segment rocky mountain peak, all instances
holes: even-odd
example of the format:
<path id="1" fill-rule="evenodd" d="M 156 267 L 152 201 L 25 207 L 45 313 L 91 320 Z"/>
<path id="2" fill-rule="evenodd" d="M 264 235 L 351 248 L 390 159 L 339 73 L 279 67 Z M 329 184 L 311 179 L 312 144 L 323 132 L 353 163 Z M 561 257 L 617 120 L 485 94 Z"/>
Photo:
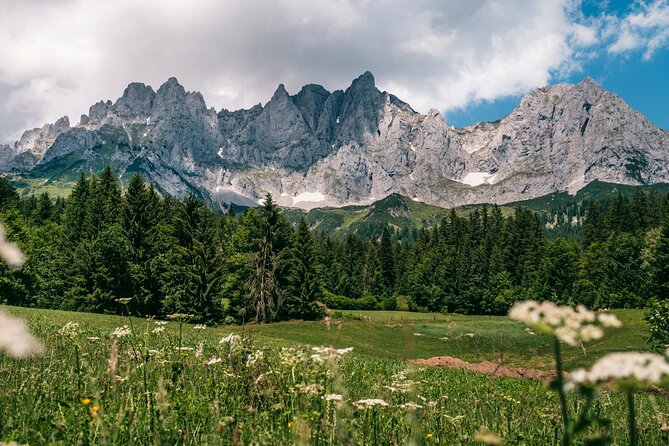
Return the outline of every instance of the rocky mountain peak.
<path id="1" fill-rule="evenodd" d="M 375 80 L 373 75 L 370 71 L 366 71 L 352 82 L 351 86 L 346 90 L 346 93 L 350 93 L 363 94 L 367 92 L 375 91 L 378 92 L 375 85 Z"/>
<path id="2" fill-rule="evenodd" d="M 153 102 L 156 94 L 151 87 L 141 83 L 133 82 L 127 86 L 121 98 L 118 99 L 114 106 L 119 117 L 141 117 L 149 115 L 153 106 Z"/>

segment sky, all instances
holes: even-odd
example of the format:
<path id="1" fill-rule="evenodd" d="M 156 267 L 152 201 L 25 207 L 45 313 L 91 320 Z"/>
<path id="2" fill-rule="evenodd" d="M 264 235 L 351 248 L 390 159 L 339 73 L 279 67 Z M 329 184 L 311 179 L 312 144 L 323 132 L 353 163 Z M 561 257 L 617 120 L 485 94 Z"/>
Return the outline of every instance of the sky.
<path id="1" fill-rule="evenodd" d="M 26 130 L 68 115 L 74 125 L 95 101 L 118 98 L 129 82 L 144 82 L 156 89 L 172 75 L 188 90 L 201 91 L 209 107 L 232 110 L 268 101 L 280 82 L 293 94 L 306 83 L 318 83 L 330 90 L 345 89 L 353 79 L 368 70 L 374 74 L 378 88 L 391 92 L 424 113 L 433 107 L 443 112 L 449 125 L 464 126 L 482 120 L 495 120 L 512 111 L 522 95 L 546 84 L 579 82 L 587 75 L 617 94 L 659 126 L 669 130 L 669 0 L 180 0 L 0 0 L 0 142 L 11 143 Z"/>

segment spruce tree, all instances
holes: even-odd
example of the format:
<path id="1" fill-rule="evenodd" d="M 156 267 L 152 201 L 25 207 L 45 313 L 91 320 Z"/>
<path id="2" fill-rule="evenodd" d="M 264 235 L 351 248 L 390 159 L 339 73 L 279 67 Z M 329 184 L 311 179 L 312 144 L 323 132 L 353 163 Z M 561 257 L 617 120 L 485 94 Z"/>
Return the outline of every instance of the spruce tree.
<path id="1" fill-rule="evenodd" d="M 293 246 L 291 252 L 289 287 L 288 297 L 281 312 L 288 318 L 296 318 L 310 320 L 320 318 L 322 314 L 315 302 L 322 300 L 322 283 L 320 275 L 320 268 L 316 244 L 304 217 L 302 217 L 299 222 L 297 230 L 293 237 Z"/>

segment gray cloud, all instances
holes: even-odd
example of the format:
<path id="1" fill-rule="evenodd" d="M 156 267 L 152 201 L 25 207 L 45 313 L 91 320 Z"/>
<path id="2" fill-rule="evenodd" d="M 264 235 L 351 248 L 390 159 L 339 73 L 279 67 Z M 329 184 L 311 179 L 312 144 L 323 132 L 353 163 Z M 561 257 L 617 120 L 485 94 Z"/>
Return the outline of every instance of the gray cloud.
<path id="1" fill-rule="evenodd" d="M 449 0 L 246 0 L 242 1 L 200 0 L 77 0 L 0 2 L 0 142 L 16 138 L 22 130 L 68 114 L 75 123 L 94 101 L 117 98 L 130 81 L 141 81 L 156 88 L 170 76 L 176 76 L 187 89 L 201 91 L 210 107 L 235 109 L 268 100 L 280 81 L 293 93 L 307 82 L 321 83 L 328 89 L 345 88 L 354 77 L 369 69 L 374 73 L 380 88 L 391 91 L 423 112 L 432 106 L 446 111 L 479 100 L 488 100 L 523 92 L 549 82 L 555 76 L 576 69 L 575 49 L 595 43 L 595 31 L 574 22 L 577 0 Z"/>

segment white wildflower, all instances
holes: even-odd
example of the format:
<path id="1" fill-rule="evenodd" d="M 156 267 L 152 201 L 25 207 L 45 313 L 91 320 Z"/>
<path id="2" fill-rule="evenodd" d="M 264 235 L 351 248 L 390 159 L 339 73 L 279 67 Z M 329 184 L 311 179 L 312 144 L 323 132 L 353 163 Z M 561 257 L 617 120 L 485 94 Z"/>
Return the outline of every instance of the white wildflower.
<path id="1" fill-rule="evenodd" d="M 6 241 L 6 232 L 4 226 L 0 225 L 0 257 L 6 262 L 9 267 L 13 269 L 17 269 L 21 267 L 25 262 L 25 256 L 16 244 Z"/>
<path id="2" fill-rule="evenodd" d="M 376 406 L 385 407 L 390 406 L 384 400 L 380 399 L 363 399 L 352 403 L 356 408 L 361 409 L 368 409 L 372 408 Z"/>
<path id="3" fill-rule="evenodd" d="M 292 348 L 282 348 L 279 355 L 281 363 L 286 366 L 292 367 L 302 363 L 307 359 L 305 352 L 303 350 L 299 350 Z"/>
<path id="4" fill-rule="evenodd" d="M 119 298 L 115 300 L 117 301 L 115 302 L 121 303 L 119 304 L 125 305 L 129 304 L 132 300 L 132 298 Z"/>
<path id="5" fill-rule="evenodd" d="M 415 333 L 414 331 L 413 336 L 419 337 L 424 335 L 423 334 L 416 332 Z"/>
<path id="6" fill-rule="evenodd" d="M 335 394 L 333 393 L 331 394 L 326 395 L 322 398 L 325 399 L 327 401 L 342 401 L 343 397 L 341 394 Z"/>
<path id="7" fill-rule="evenodd" d="M 100 340 L 100 338 L 95 336 L 94 336 L 87 337 L 87 340 L 92 341 L 96 341 Z"/>
<path id="8" fill-rule="evenodd" d="M 66 337 L 74 338 L 78 336 L 79 332 L 79 323 L 73 322 L 69 321 L 71 322 L 66 323 L 63 327 L 59 329 L 58 333 Z"/>
<path id="9" fill-rule="evenodd" d="M 599 321 L 604 327 L 611 328 L 618 328 L 622 326 L 622 324 L 619 319 L 615 315 L 607 313 L 601 313 L 597 315 Z"/>
<path id="10" fill-rule="evenodd" d="M 40 341 L 32 335 L 24 321 L 10 316 L 0 312 L 0 350 L 5 350 L 11 357 L 21 358 L 33 354 L 38 354 L 43 351 L 43 347 Z"/>
<path id="11" fill-rule="evenodd" d="M 327 360 L 336 360 L 343 355 L 351 352 L 353 349 L 352 347 L 341 349 L 337 349 L 330 347 L 326 347 L 321 346 L 317 347 L 312 347 L 312 349 L 315 353 L 311 355 L 311 359 L 315 362 L 324 362 Z"/>
<path id="12" fill-rule="evenodd" d="M 163 326 L 167 325 L 168 322 L 166 321 L 155 321 L 155 324 L 158 326 Z"/>
<path id="13" fill-rule="evenodd" d="M 233 333 L 231 333 L 227 336 L 222 338 L 219 342 L 219 344 L 230 344 L 231 346 L 241 341 L 241 336 L 238 335 Z"/>
<path id="14" fill-rule="evenodd" d="M 580 342 L 587 342 L 602 338 L 604 333 L 601 327 L 618 327 L 622 325 L 616 316 L 608 313 L 596 313 L 586 309 L 583 305 L 579 305 L 574 308 L 567 306 L 560 306 L 548 301 L 540 303 L 533 301 L 526 301 L 515 304 L 509 312 L 510 318 L 524 323 L 533 328 L 545 333 L 554 335 L 563 342 L 576 347 Z M 530 334 L 535 333 L 528 327 L 525 331 Z"/>
<path id="15" fill-rule="evenodd" d="M 198 330 L 205 330 L 207 328 L 206 324 L 197 324 L 193 326 L 193 329 Z"/>
<path id="16" fill-rule="evenodd" d="M 164 331 L 165 331 L 165 326 L 160 325 L 162 326 L 157 326 L 154 328 L 153 328 L 151 332 L 155 334 L 160 333 Z"/>
<path id="17" fill-rule="evenodd" d="M 424 406 L 411 402 L 406 402 L 408 403 L 401 404 L 399 407 L 403 409 L 415 410 L 424 408 L 422 407 Z"/>
<path id="18" fill-rule="evenodd" d="M 294 387 L 299 393 L 306 394 L 311 394 L 316 395 L 320 394 L 323 390 L 322 385 L 315 383 L 307 384 L 303 383 L 299 383 Z"/>
<path id="19" fill-rule="evenodd" d="M 132 333 L 130 328 L 126 325 L 125 325 L 121 327 L 117 327 L 111 334 L 111 336 L 119 338 L 122 337 L 128 336 Z"/>
<path id="20" fill-rule="evenodd" d="M 196 350 L 192 347 L 183 346 L 181 347 L 175 347 L 175 350 L 180 351 L 189 352 L 187 351 L 192 351 Z"/>
<path id="21" fill-rule="evenodd" d="M 217 357 L 213 357 L 205 364 L 208 365 L 213 365 L 222 362 L 222 359 Z"/>
<path id="22" fill-rule="evenodd" d="M 249 355 L 246 363 L 247 367 L 250 367 L 255 365 L 261 360 L 264 358 L 264 352 L 260 350 L 257 350 L 256 352 Z"/>
<path id="23" fill-rule="evenodd" d="M 203 343 L 199 343 L 195 351 L 195 355 L 196 357 L 200 357 L 203 355 L 204 349 L 204 345 Z"/>
<path id="24" fill-rule="evenodd" d="M 566 385 L 568 391 L 577 385 L 586 384 L 596 384 L 611 381 L 637 385 L 660 384 L 665 378 L 669 377 L 669 363 L 660 355 L 652 353 L 622 352 L 607 355 L 598 360 L 589 371 L 581 369 L 572 372 Z"/>

